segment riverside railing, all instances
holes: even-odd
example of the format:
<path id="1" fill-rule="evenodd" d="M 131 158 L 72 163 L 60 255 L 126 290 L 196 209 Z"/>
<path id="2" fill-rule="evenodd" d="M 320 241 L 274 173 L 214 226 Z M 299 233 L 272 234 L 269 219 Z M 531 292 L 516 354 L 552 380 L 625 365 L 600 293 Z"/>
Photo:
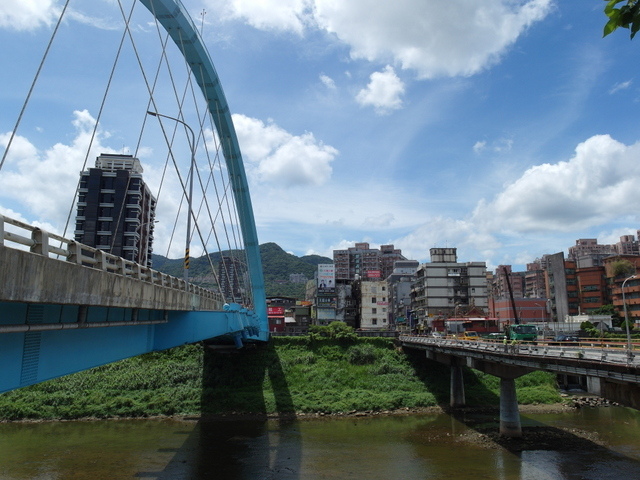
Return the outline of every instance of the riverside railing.
<path id="1" fill-rule="evenodd" d="M 21 249 L 9 244 L 17 244 L 28 248 L 31 253 L 96 269 L 159 286 L 184 291 L 219 302 L 221 306 L 225 302 L 221 294 L 190 283 L 181 278 L 171 276 L 139 264 L 49 232 L 8 217 L 0 215 L 0 246 L 5 246 L 10 248 Z M 7 225 L 14 227 L 9 232 Z"/>

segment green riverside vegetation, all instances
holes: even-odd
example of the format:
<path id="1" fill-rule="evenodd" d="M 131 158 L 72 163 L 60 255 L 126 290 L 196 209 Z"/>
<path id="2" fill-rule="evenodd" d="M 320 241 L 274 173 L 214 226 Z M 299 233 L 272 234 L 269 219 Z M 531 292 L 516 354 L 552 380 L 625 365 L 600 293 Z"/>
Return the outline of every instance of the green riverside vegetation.
<path id="1" fill-rule="evenodd" d="M 224 353 L 200 344 L 178 347 L 167 351 L 151 353 L 27 387 L 0 395 L 0 420 L 56 419 L 167 416 L 175 415 L 196 416 L 228 414 L 333 414 L 422 408 L 448 404 L 450 371 L 446 366 L 425 360 L 422 352 L 402 352 L 388 338 L 357 338 L 350 332 L 334 332 L 328 336 L 326 331 L 303 337 L 274 337 L 268 344 Z M 549 404 L 562 402 L 552 374 L 535 372 L 517 379 L 518 399 L 521 404 Z M 467 405 L 474 407 L 499 406 L 499 379 L 473 370 L 464 372 Z"/>

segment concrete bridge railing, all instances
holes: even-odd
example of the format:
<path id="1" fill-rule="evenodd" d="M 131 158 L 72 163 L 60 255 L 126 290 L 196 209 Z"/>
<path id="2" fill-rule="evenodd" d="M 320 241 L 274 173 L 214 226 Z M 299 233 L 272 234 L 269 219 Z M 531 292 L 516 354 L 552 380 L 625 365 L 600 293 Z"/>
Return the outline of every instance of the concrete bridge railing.
<path id="1" fill-rule="evenodd" d="M 63 303 L 177 310 L 190 310 L 196 308 L 207 310 L 222 310 L 224 302 L 221 294 L 192 284 L 142 265 L 43 230 L 16 220 L 0 215 L 0 257 L 3 267 L 0 272 L 0 301 L 56 303 Z"/>

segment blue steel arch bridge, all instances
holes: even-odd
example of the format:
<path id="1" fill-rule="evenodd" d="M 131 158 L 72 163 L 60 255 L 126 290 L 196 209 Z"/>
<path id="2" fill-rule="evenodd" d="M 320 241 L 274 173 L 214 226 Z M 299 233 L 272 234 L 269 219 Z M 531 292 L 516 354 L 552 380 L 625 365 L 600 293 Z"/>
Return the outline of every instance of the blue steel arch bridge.
<path id="1" fill-rule="evenodd" d="M 228 340 L 240 348 L 245 342 L 266 342 L 269 336 L 261 258 L 247 177 L 229 107 L 219 79 L 200 32 L 179 0 L 118 0 L 115 10 L 115 21 L 105 29 L 93 29 L 84 46 L 71 43 L 69 30 L 75 27 L 72 2 L 67 1 L 58 18 L 21 106 L 15 106 L 15 123 L 4 136 L 0 180 L 0 393 L 140 354 L 213 338 Z M 80 191 L 79 176 L 100 153 L 118 154 L 119 146 L 110 145 L 110 138 L 128 145 L 124 150 L 144 162 L 154 183 L 158 214 L 144 228 L 155 227 L 154 244 L 175 253 L 175 244 L 185 245 L 184 273 L 179 279 L 159 272 L 150 267 L 76 241 L 70 231 Z M 50 118 L 64 96 L 79 99 L 87 88 L 97 97 L 89 108 L 75 112 L 76 122 L 85 125 L 56 171 L 40 167 L 50 160 L 26 149 L 29 118 Z M 85 49 L 105 57 L 101 62 L 103 86 L 82 84 L 83 62 L 78 57 Z M 194 252 L 209 259 L 211 269 L 207 288 L 195 284 L 189 276 L 189 260 Z M 234 277 L 242 280 L 241 295 L 226 298 L 221 283 L 232 268 Z M 19 185 L 20 165 L 32 165 L 31 185 Z M 71 76 L 60 82 L 50 65 L 59 60 L 71 62 L 55 71 L 65 71 Z M 69 197 L 65 209 L 56 208 L 54 197 Z M 49 201 L 36 201 L 48 187 Z M 50 220 L 42 212 L 47 210 L 62 221 Z M 73 192 L 66 191 L 74 176 L 77 183 Z M 223 265 L 233 251 L 233 267 Z M 107 48 L 99 41 L 102 34 L 108 37 Z M 221 267 L 211 260 L 218 251 Z M 104 132 L 108 130 L 119 132 L 117 138 Z"/>

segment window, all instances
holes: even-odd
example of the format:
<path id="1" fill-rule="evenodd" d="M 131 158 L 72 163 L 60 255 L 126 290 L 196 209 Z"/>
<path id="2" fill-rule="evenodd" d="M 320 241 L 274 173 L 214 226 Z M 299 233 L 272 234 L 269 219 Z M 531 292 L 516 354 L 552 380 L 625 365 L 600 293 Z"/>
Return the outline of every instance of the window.
<path id="1" fill-rule="evenodd" d="M 371 320 L 372 325 L 377 325 L 377 318 L 372 318 L 372 322 Z"/>
<path id="2" fill-rule="evenodd" d="M 376 297 L 372 297 L 372 303 L 377 303 L 377 299 Z"/>
<path id="3" fill-rule="evenodd" d="M 114 178 L 112 177 L 102 177 L 102 182 L 101 189 L 113 189 L 114 187 Z"/>
<path id="4" fill-rule="evenodd" d="M 376 314 L 377 312 L 377 308 L 372 308 L 372 314 Z"/>

